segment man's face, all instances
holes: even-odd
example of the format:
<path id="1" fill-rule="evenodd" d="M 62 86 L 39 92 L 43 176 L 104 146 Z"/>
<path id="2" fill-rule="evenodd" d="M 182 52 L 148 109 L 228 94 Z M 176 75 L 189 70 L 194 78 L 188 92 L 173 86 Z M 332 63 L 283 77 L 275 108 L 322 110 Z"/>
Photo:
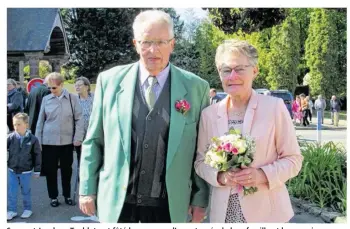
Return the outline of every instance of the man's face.
<path id="1" fill-rule="evenodd" d="M 210 91 L 210 96 L 211 98 L 215 97 L 216 93 L 214 91 Z"/>
<path id="2" fill-rule="evenodd" d="M 133 42 L 139 55 L 140 55 L 140 60 L 149 72 L 153 75 L 157 75 L 166 67 L 169 62 L 170 56 L 174 48 L 175 41 L 170 36 L 168 26 L 165 24 L 153 24 L 146 28 L 141 37 L 134 39 Z"/>
<path id="3" fill-rule="evenodd" d="M 332 96 L 332 100 L 335 100 L 336 98 L 336 96 Z"/>

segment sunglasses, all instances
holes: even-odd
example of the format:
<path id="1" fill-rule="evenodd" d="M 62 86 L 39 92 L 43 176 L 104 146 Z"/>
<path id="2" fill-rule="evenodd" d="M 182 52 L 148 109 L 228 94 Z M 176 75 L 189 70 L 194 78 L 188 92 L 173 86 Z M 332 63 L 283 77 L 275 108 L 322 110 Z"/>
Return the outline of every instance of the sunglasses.
<path id="1" fill-rule="evenodd" d="M 56 87 L 48 87 L 49 90 L 53 89 L 54 90 L 58 88 Z"/>

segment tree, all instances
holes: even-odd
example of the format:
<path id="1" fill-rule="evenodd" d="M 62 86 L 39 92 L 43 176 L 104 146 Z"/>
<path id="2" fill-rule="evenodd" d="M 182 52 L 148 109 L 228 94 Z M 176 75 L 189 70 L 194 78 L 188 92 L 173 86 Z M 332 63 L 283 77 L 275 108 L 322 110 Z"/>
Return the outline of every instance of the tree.
<path id="1" fill-rule="evenodd" d="M 80 76 L 82 75 L 88 78 L 92 78 L 97 77 L 98 73 L 115 65 L 120 65 L 130 63 L 138 60 L 138 56 L 132 43 L 133 36 L 132 23 L 137 14 L 143 10 L 142 8 L 77 8 L 75 9 L 65 9 L 62 14 L 66 31 L 67 31 L 71 55 L 67 67 L 73 66 L 78 68 L 77 75 Z"/>
<path id="2" fill-rule="evenodd" d="M 294 17 L 290 16 L 280 25 L 276 26 L 272 28 L 272 34 L 270 44 L 270 52 L 268 56 L 269 67 L 269 71 L 268 75 L 267 80 L 272 90 L 281 89 L 287 89 L 292 92 L 294 92 L 295 87 L 297 84 L 298 69 L 300 58 L 300 31 L 299 24 Z"/>
<path id="3" fill-rule="evenodd" d="M 337 19 L 335 10 L 323 9 L 314 9 L 311 13 L 310 23 L 308 35 L 306 42 L 306 57 L 307 65 L 310 70 L 310 83 L 311 93 L 314 95 L 322 94 L 328 98 L 333 94 L 338 94 L 342 88 L 342 84 L 346 81 L 345 76 L 341 76 L 339 73 L 339 55 L 340 49 L 339 40 L 343 40 L 344 38 L 339 39 L 339 36 L 344 35 L 337 30 L 336 23 Z"/>
<path id="4" fill-rule="evenodd" d="M 128 64 L 137 61 L 139 57 L 133 45 L 132 40 L 134 39 L 132 26 L 134 19 L 140 12 L 147 9 L 137 8 L 77 8 L 75 9 L 64 9 L 61 11 L 68 37 L 71 52 L 71 56 L 68 63 L 65 67 L 69 68 L 73 66 L 78 68 L 76 73 L 79 77 L 82 75 L 90 79 L 96 77 L 98 73 L 116 65 Z M 175 11 L 171 8 L 160 9 L 170 14 L 174 22 L 175 38 L 181 37 L 183 25 Z"/>
<path id="5" fill-rule="evenodd" d="M 266 28 L 269 28 L 275 25 L 279 24 L 285 19 L 286 15 L 286 10 L 279 8 L 209 8 L 209 14 L 213 22 L 213 24 L 219 28 L 226 33 L 230 34 L 242 30 L 243 32 L 250 33 L 256 31 L 260 31 Z"/>

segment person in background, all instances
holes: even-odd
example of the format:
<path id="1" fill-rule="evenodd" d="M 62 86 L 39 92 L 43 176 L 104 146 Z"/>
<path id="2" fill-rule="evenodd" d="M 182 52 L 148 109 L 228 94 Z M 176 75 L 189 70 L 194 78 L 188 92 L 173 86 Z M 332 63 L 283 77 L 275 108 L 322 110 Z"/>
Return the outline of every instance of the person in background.
<path id="1" fill-rule="evenodd" d="M 306 97 L 304 93 L 300 94 L 301 104 L 303 119 L 303 126 L 306 126 L 310 125 L 310 124 L 307 118 L 308 118 L 309 114 L 309 104 L 307 100 L 306 101 Z"/>
<path id="2" fill-rule="evenodd" d="M 308 102 L 309 106 L 308 105 L 309 109 L 308 116 L 310 120 L 310 123 L 312 123 L 312 119 L 313 109 L 314 105 L 311 98 L 309 97 L 311 96 L 306 96 L 306 101 Z"/>
<path id="3" fill-rule="evenodd" d="M 341 107 L 342 104 L 341 103 L 336 97 L 334 94 L 331 98 L 330 103 L 330 107 L 331 115 L 332 125 L 338 126 L 339 122 L 339 114 Z"/>
<path id="4" fill-rule="evenodd" d="M 8 79 L 7 82 L 7 124 L 11 132 L 12 131 L 14 130 L 13 124 L 13 120 L 12 119 L 14 115 L 18 113 L 23 111 L 23 98 L 21 93 L 17 91 L 17 86 L 16 81 L 12 79 Z"/>
<path id="5" fill-rule="evenodd" d="M 91 91 L 90 81 L 85 77 L 80 77 L 76 79 L 75 84 L 75 89 L 78 95 L 80 105 L 81 105 L 82 109 L 82 113 L 84 124 L 84 138 L 85 140 L 86 133 L 88 128 L 90 116 L 92 111 L 93 101 L 94 97 Z M 81 150 L 81 145 L 79 146 L 75 146 L 75 149 L 77 154 L 78 164 L 78 168 L 80 164 Z"/>
<path id="6" fill-rule="evenodd" d="M 29 115 L 29 128 L 34 135 L 36 131 L 36 127 L 39 114 L 43 98 L 45 96 L 51 93 L 49 89 L 47 87 L 47 80 L 45 77 L 43 84 L 37 87 L 32 89 L 29 94 L 28 98 L 24 111 L 26 113 Z"/>
<path id="7" fill-rule="evenodd" d="M 210 99 L 210 104 L 214 104 L 220 101 L 221 100 L 219 96 L 217 96 L 217 93 L 215 88 L 211 88 L 209 93 Z"/>
<path id="8" fill-rule="evenodd" d="M 71 182 L 73 158 L 73 152 L 74 146 L 80 146 L 83 140 L 84 134 L 84 124 L 82 116 L 82 112 L 77 95 L 70 94 L 67 90 L 63 88 L 64 79 L 61 74 L 54 72 L 47 75 L 48 88 L 52 93 L 43 98 L 37 124 L 35 133 L 42 147 L 42 175 L 46 176 L 48 195 L 51 200 L 50 205 L 55 208 L 59 205 L 58 196 L 58 189 L 57 178 L 58 162 L 60 165 L 63 195 L 65 199 L 65 203 L 69 205 L 73 205 L 73 201 L 71 198 Z"/>
<path id="9" fill-rule="evenodd" d="M 20 92 L 23 98 L 23 104 L 22 108 L 24 109 L 25 106 L 27 101 L 28 95 L 25 88 L 23 86 L 22 88 L 21 82 L 17 81 L 16 84 L 17 82 L 17 91 Z"/>
<path id="10" fill-rule="evenodd" d="M 317 100 L 315 102 L 315 106 L 314 104 L 315 109 L 317 112 L 320 111 L 322 125 L 324 122 L 324 112 L 326 108 L 326 102 L 322 97 L 322 95 L 319 95 Z"/>
<path id="11" fill-rule="evenodd" d="M 32 214 L 31 187 L 31 181 L 32 171 L 34 168 L 34 177 L 39 177 L 41 168 L 41 148 L 38 140 L 28 129 L 28 116 L 24 113 L 17 113 L 13 118 L 13 125 L 15 131 L 8 135 L 7 140 L 8 159 L 7 163 L 8 167 L 8 179 L 7 208 L 7 220 L 11 220 L 17 216 L 17 195 L 19 187 L 21 187 L 24 211 L 20 218 L 29 218 Z"/>
<path id="12" fill-rule="evenodd" d="M 298 94 L 293 102 L 292 107 L 293 118 L 296 125 L 298 120 L 299 120 L 299 125 L 303 124 L 302 123 L 303 115 L 302 116 L 301 100 L 299 95 Z"/>

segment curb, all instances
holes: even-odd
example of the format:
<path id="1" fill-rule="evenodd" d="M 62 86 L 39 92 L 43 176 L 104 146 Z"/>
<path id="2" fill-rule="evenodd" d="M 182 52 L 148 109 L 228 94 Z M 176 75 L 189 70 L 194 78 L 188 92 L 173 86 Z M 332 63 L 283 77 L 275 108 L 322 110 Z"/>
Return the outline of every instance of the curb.
<path id="1" fill-rule="evenodd" d="M 322 126 L 322 129 L 320 130 L 347 130 L 347 127 L 345 126 L 338 127 L 330 126 Z M 300 126 L 294 126 L 295 128 L 295 130 L 317 130 L 317 127 L 315 126 L 306 126 L 308 127 Z"/>
<path id="2" fill-rule="evenodd" d="M 300 199 L 290 196 L 291 202 L 296 206 L 300 208 L 306 212 L 316 217 L 318 217 L 322 219 L 325 223 L 334 223 L 339 221 L 339 219 L 345 218 L 346 221 L 346 216 L 338 212 L 335 212 L 331 209 L 327 208 L 323 208 L 317 207 L 317 205 L 313 203 Z"/>

